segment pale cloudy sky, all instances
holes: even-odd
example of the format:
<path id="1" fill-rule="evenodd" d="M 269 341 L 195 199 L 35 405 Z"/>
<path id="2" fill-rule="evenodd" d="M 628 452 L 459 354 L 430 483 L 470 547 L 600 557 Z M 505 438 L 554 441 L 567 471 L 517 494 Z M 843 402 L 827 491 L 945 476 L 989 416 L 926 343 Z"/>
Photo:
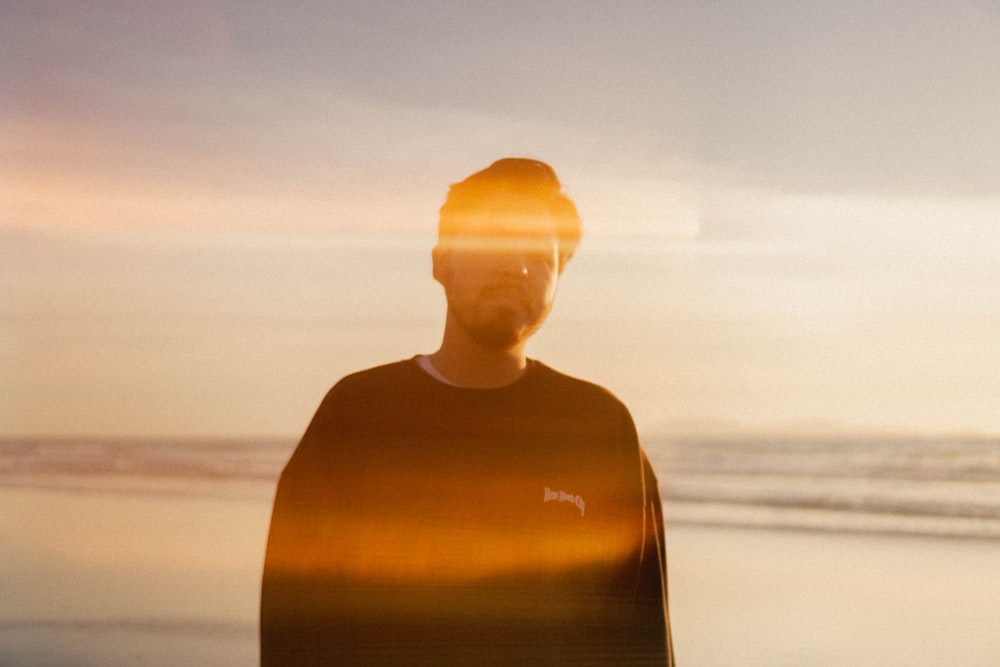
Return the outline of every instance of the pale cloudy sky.
<path id="1" fill-rule="evenodd" d="M 646 434 L 706 428 L 1000 432 L 1000 178 L 1000 122 L 1000 4 L 983 2 L 421 2 L 7 2 L 0 6 L 0 286 L 0 434 L 296 435 L 331 382 L 349 370 L 435 348 L 444 307 L 426 255 L 446 186 L 503 155 L 530 154 L 554 165 L 585 217 L 588 238 L 565 276 L 556 310 L 530 352 L 560 369 L 604 383 L 625 399 Z"/>

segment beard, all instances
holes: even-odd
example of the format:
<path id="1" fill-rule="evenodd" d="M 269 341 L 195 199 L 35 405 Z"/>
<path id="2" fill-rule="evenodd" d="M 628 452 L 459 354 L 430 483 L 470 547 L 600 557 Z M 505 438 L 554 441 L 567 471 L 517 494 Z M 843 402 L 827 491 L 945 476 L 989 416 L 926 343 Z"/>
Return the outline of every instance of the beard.
<path id="1" fill-rule="evenodd" d="M 451 310 L 456 321 L 471 338 L 484 347 L 495 350 L 508 350 L 524 342 L 540 328 L 551 309 L 551 304 L 544 308 L 537 308 L 527 297 L 508 303 L 497 303 L 492 301 L 487 293 L 471 303 L 459 304 L 452 304 Z"/>

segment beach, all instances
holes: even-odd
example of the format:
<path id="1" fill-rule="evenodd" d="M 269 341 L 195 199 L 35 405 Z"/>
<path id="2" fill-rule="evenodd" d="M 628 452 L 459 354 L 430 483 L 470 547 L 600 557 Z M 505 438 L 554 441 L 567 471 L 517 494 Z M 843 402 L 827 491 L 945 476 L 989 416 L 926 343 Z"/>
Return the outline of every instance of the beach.
<path id="1" fill-rule="evenodd" d="M 270 507 L 267 495 L 244 493 L 221 497 L 193 496 L 174 489 L 146 493 L 0 486 L 0 567 L 4 573 L 0 591 L 0 664 L 11 667 L 49 665 L 253 665 L 257 663 L 257 611 L 260 572 Z M 995 614 L 1000 597 L 1000 542 L 991 540 L 928 538 L 668 524 L 670 599 L 675 645 L 680 664 L 694 667 L 740 665 L 891 665 L 938 664 L 964 667 L 1000 665 L 1000 622 Z"/>
<path id="2" fill-rule="evenodd" d="M 671 612 L 677 655 L 682 664 L 697 666 L 755 665 L 761 667 L 862 665 L 866 666 L 947 665 L 954 667 L 983 667 L 1000 664 L 1000 576 L 1000 542 L 994 541 L 779 530 L 677 526 L 668 527 Z"/>
<path id="3" fill-rule="evenodd" d="M 4 510 L 0 524 L 0 566 L 5 574 L 0 599 L 0 665 L 256 665 L 256 604 L 269 509 L 265 502 L 172 495 L 54 490 L 30 488 L 0 488 Z"/>

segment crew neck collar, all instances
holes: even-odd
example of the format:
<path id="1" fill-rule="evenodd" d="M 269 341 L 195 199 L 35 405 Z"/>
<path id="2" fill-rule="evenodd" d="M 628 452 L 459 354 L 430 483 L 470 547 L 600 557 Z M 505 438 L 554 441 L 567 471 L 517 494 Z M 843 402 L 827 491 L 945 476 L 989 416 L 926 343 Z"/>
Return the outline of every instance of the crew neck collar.
<path id="1" fill-rule="evenodd" d="M 523 373 L 515 380 L 507 384 L 494 387 L 472 387 L 460 385 L 450 381 L 434 366 L 430 359 L 429 354 L 416 355 L 413 359 L 422 374 L 441 385 L 458 390 L 476 392 L 501 391 L 515 386 L 524 381 L 531 375 L 536 363 L 533 359 L 527 359 L 527 364 Z"/>

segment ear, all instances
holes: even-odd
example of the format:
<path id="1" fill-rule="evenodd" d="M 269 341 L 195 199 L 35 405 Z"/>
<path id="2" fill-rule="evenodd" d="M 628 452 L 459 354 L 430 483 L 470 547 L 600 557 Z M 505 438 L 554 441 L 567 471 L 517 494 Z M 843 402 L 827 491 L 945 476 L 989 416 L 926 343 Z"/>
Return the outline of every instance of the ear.
<path id="1" fill-rule="evenodd" d="M 442 285 L 446 284 L 448 272 L 447 266 L 448 252 L 439 245 L 436 245 L 432 250 L 432 274 L 434 279 Z"/>

